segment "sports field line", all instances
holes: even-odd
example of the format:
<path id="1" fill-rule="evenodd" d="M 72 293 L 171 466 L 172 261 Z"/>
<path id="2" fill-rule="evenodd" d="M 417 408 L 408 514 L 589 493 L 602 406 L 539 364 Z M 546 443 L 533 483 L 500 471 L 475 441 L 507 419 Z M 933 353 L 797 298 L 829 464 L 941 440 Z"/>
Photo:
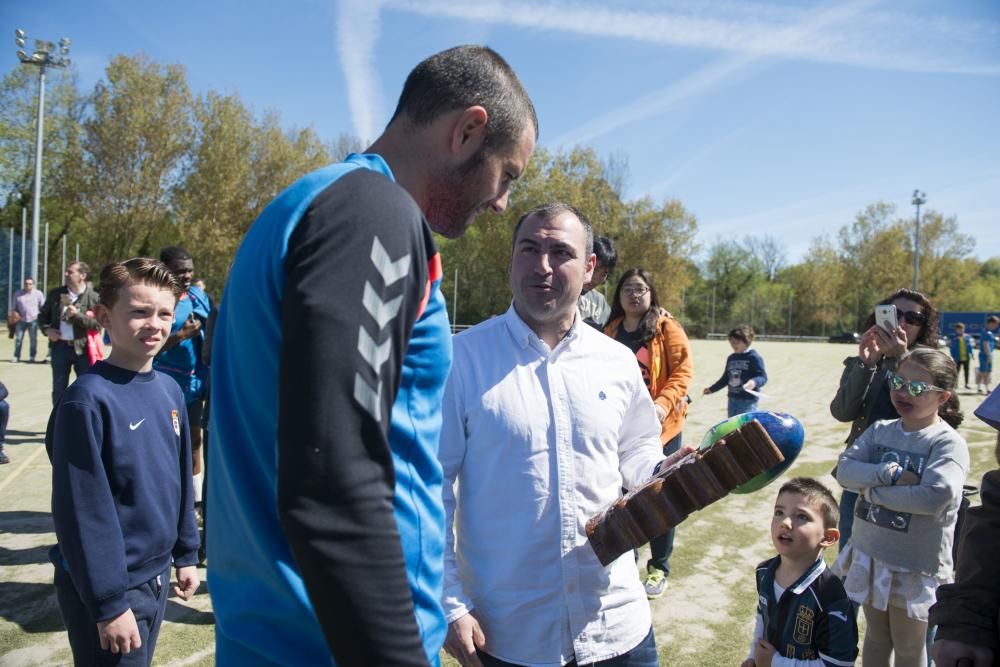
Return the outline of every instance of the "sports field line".
<path id="1" fill-rule="evenodd" d="M 215 653 L 215 647 L 213 646 L 178 661 L 173 662 L 167 667 L 184 667 L 197 664 Z"/>
<path id="2" fill-rule="evenodd" d="M 37 457 L 45 451 L 45 447 L 42 445 L 38 445 L 37 450 L 33 453 L 6 477 L 0 484 L 0 493 L 21 474 Z"/>

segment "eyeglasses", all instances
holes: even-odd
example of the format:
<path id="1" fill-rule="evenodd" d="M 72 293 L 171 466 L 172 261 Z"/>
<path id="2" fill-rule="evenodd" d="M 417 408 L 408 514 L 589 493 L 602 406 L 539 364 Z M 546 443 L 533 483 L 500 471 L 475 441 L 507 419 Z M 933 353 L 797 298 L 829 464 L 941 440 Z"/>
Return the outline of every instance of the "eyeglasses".
<path id="1" fill-rule="evenodd" d="M 915 311 L 904 311 L 899 314 L 906 323 L 914 326 L 923 325 L 927 322 L 927 316 L 923 313 Z"/>
<path id="2" fill-rule="evenodd" d="M 892 373 L 889 377 L 889 383 L 892 390 L 898 391 L 905 387 L 908 393 L 914 397 L 918 397 L 928 391 L 945 392 L 945 389 L 919 381 L 908 381 L 897 373 Z"/>
<path id="3" fill-rule="evenodd" d="M 640 297 L 643 296 L 650 291 L 650 288 L 646 286 L 627 286 L 622 288 L 622 293 L 627 296 L 636 296 Z"/>

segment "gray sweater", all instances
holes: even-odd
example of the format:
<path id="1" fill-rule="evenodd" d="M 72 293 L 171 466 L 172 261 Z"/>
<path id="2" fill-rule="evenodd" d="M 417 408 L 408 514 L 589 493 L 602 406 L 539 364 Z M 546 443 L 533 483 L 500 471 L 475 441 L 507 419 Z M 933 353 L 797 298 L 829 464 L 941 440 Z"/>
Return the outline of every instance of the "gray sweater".
<path id="1" fill-rule="evenodd" d="M 966 442 L 952 427 L 943 421 L 918 431 L 904 432 L 901 420 L 876 421 L 840 456 L 836 478 L 844 488 L 864 492 L 857 502 L 851 544 L 868 555 L 889 565 L 933 576 L 950 576 L 952 571 L 952 547 L 955 523 L 963 485 L 971 463 Z M 890 466 L 894 461 L 920 476 L 920 483 L 915 485 L 891 485 Z"/>

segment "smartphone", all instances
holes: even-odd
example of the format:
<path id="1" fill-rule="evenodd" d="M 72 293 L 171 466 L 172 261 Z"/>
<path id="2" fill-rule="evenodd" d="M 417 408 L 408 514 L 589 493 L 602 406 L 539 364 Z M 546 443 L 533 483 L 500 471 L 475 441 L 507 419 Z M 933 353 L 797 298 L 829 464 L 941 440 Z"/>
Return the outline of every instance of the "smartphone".
<path id="1" fill-rule="evenodd" d="M 897 310 L 894 304 L 876 305 L 874 310 L 875 314 L 875 320 L 876 324 L 888 332 L 894 332 L 898 327 Z"/>

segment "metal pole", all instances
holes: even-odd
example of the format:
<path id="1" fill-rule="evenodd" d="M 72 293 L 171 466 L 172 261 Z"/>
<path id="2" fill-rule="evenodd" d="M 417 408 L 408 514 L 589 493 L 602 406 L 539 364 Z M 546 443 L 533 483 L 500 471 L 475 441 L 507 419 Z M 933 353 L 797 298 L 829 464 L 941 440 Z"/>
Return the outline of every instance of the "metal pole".
<path id="1" fill-rule="evenodd" d="M 63 241 L 62 262 L 62 270 L 61 275 L 64 276 L 66 271 L 67 251 L 67 236 L 64 231 Z"/>
<path id="2" fill-rule="evenodd" d="M 36 140 L 36 152 L 34 170 L 32 223 L 32 230 L 31 277 L 36 279 L 38 266 L 38 245 L 40 217 L 40 201 L 42 173 L 43 132 L 44 116 L 45 78 L 45 67 L 41 66 L 39 70 L 39 89 L 38 114 Z"/>
<path id="3" fill-rule="evenodd" d="M 20 284 L 23 284 L 25 277 L 26 242 L 26 209 L 22 209 L 22 219 L 21 242 L 21 253 L 20 280 Z"/>
<path id="4" fill-rule="evenodd" d="M 713 334 L 715 332 L 716 312 L 716 288 L 717 287 L 713 286 L 712 297 L 712 319 L 711 330 Z"/>
<path id="5" fill-rule="evenodd" d="M 453 333 L 457 331 L 457 305 L 458 273 L 458 269 L 456 266 L 455 272 L 455 276 L 453 288 L 453 324 L 452 329 Z"/>
<path id="6" fill-rule="evenodd" d="M 8 305 L 12 302 L 13 283 L 13 255 L 14 249 L 13 245 L 14 241 L 14 228 L 11 226 L 9 234 L 9 251 L 8 274 Z"/>
<path id="7" fill-rule="evenodd" d="M 788 336 L 791 336 L 792 328 L 791 322 L 792 314 L 792 294 L 793 293 L 789 292 L 788 313 Z"/>
<path id="8" fill-rule="evenodd" d="M 685 291 L 682 287 L 681 295 L 680 314 L 680 318 L 682 322 L 684 319 L 685 297 Z"/>
<path id="9" fill-rule="evenodd" d="M 80 244 L 76 242 L 76 252 L 75 259 L 78 263 L 80 260 Z"/>
<path id="10" fill-rule="evenodd" d="M 48 269 L 49 271 L 48 263 L 49 229 L 49 223 L 45 223 L 44 240 L 44 249 L 43 272 L 42 270 L 43 278 L 43 294 L 47 294 L 47 287 Z"/>
<path id="11" fill-rule="evenodd" d="M 919 244 L 920 240 L 920 199 L 915 199 L 916 203 L 915 233 L 914 240 L 914 264 L 913 287 L 914 292 L 918 290 L 919 280 L 919 262 L 920 248 Z"/>

